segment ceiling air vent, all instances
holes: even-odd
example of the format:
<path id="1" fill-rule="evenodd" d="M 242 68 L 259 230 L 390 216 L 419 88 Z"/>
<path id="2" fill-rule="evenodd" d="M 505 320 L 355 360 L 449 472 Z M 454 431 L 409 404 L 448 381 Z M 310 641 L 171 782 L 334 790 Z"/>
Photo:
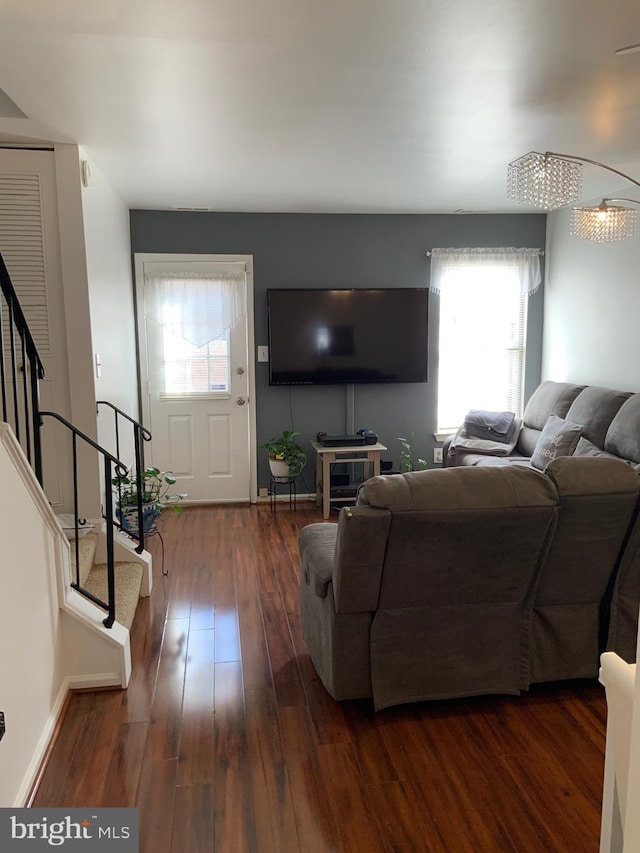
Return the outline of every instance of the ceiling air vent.
<path id="1" fill-rule="evenodd" d="M 198 207 L 181 206 L 177 206 L 173 209 L 177 211 L 190 212 L 212 212 L 212 208 Z"/>

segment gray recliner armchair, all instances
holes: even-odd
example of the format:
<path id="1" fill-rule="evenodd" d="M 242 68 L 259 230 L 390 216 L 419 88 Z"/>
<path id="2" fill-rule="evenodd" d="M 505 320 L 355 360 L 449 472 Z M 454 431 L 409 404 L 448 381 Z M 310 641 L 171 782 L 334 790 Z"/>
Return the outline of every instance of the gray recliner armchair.
<path id="1" fill-rule="evenodd" d="M 299 536 L 302 633 L 317 672 L 329 693 L 338 700 L 373 697 L 376 709 L 407 702 L 493 693 L 517 694 L 537 681 L 597 677 L 600 653 L 604 648 L 624 654 L 635 637 L 640 589 L 640 534 L 637 521 L 640 478 L 632 467 L 619 459 L 563 457 L 553 460 L 545 473 L 519 465 L 437 469 L 369 479 L 361 488 L 358 506 L 342 509 L 337 524 L 317 523 L 304 527 Z"/>
<path id="2" fill-rule="evenodd" d="M 338 700 L 372 696 L 377 709 L 404 702 L 488 693 L 518 693 L 529 686 L 529 651 L 534 594 L 556 521 L 558 499 L 554 486 L 544 474 L 517 465 L 505 469 L 479 468 L 435 470 L 371 478 L 362 487 L 362 505 L 341 509 L 338 524 L 312 524 L 300 532 L 302 632 L 316 669 L 328 691 Z"/>

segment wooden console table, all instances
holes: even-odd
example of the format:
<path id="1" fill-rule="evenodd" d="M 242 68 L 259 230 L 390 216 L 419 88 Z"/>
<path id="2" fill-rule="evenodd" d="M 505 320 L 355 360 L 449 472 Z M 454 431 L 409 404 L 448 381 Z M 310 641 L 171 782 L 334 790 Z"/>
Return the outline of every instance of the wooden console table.
<path id="1" fill-rule="evenodd" d="M 316 454 L 316 506 L 322 505 L 324 519 L 330 518 L 330 502 L 344 502 L 344 498 L 331 498 L 331 465 L 335 463 L 362 463 L 369 466 L 369 476 L 375 476 L 380 474 L 380 454 L 388 449 L 379 442 L 373 445 L 326 447 L 312 440 L 311 444 Z"/>

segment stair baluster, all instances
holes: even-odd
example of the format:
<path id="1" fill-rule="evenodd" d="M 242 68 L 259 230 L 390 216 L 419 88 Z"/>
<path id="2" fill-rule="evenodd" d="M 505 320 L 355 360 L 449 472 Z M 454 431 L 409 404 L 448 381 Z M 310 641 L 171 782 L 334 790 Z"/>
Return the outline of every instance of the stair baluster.
<path id="1" fill-rule="evenodd" d="M 116 457 L 121 458 L 120 446 L 119 417 L 123 418 L 132 425 L 134 442 L 134 470 L 136 482 L 136 488 L 138 499 L 138 536 L 132 538 L 137 538 L 139 544 L 135 549 L 137 553 L 143 553 L 145 536 L 142 522 L 143 490 L 142 472 L 144 468 L 143 442 L 152 440 L 151 433 L 139 422 L 109 401 L 100 400 L 95 403 L 98 412 L 101 405 L 107 406 L 113 410 L 114 414 L 116 449 Z M 123 529 L 119 521 L 114 520 L 114 524 L 121 529 Z M 132 536 L 131 532 L 127 531 L 127 535 Z M 121 499 L 121 492 L 118 497 Z M 107 517 L 111 517 L 107 512 Z"/>
<path id="2" fill-rule="evenodd" d="M 126 465 L 107 451 L 66 419 L 57 413 L 49 411 L 40 411 L 40 418 L 53 418 L 69 430 L 72 436 L 73 477 L 75 532 L 76 577 L 71 586 L 103 609 L 107 610 L 108 616 L 102 621 L 106 628 L 111 628 L 115 619 L 115 593 L 113 500 L 111 481 L 115 474 L 125 474 L 127 470 Z M 108 597 L 107 603 L 81 586 L 80 580 L 78 493 L 77 441 L 80 439 L 98 452 L 103 458 L 105 482 L 104 495 L 104 505 L 106 522 Z"/>

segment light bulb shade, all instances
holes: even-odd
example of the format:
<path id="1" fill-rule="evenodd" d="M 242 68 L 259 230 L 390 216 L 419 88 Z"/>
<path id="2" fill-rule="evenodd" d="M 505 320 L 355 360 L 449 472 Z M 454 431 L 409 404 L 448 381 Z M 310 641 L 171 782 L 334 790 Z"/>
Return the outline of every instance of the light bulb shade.
<path id="1" fill-rule="evenodd" d="M 637 211 L 631 208 L 609 205 L 601 205 L 594 207 L 577 207 L 572 210 L 571 221 L 571 234 L 582 239 L 598 243 L 619 241 L 634 236 L 637 216 Z"/>
<path id="2" fill-rule="evenodd" d="M 580 199 L 582 186 L 582 164 L 556 156 L 534 152 L 530 152 L 509 164 L 507 180 L 507 196 L 526 206 L 553 210 L 572 204 Z"/>

